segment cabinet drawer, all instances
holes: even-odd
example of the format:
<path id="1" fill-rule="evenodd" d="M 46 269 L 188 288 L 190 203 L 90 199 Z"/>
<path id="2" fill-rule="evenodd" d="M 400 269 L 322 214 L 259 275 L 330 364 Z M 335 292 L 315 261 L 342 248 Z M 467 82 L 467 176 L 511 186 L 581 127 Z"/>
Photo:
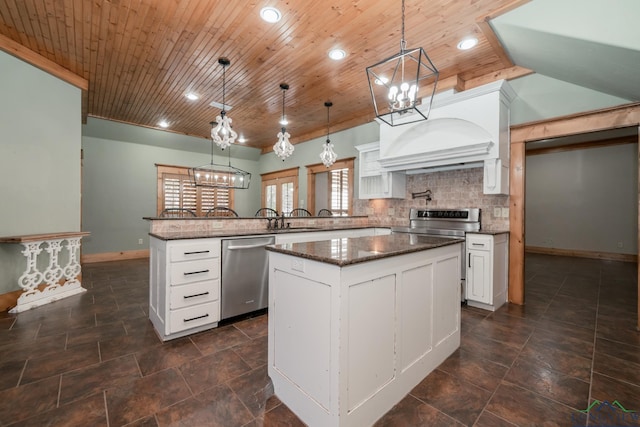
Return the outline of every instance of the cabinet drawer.
<path id="1" fill-rule="evenodd" d="M 218 300 L 220 291 L 219 280 L 214 280 L 199 282 L 178 286 L 172 286 L 170 289 L 170 309 L 174 310 L 194 305 Z"/>
<path id="2" fill-rule="evenodd" d="M 201 304 L 177 310 L 171 310 L 170 314 L 169 333 L 174 333 L 215 322 L 219 320 L 220 307 L 218 301 L 214 301 L 209 303 Z"/>
<path id="3" fill-rule="evenodd" d="M 182 261 L 202 259 L 216 257 L 220 256 L 220 240 L 215 240 L 213 241 L 209 240 L 201 241 L 195 240 L 190 242 L 172 244 L 170 250 L 170 261 L 174 262 L 177 261 Z"/>
<path id="4" fill-rule="evenodd" d="M 207 259 L 194 261 L 188 261 L 175 263 L 171 263 L 171 280 L 170 285 L 172 286 L 215 279 L 219 278 L 219 258 L 215 258 L 211 259 Z"/>
<path id="5" fill-rule="evenodd" d="M 483 250 L 490 251 L 492 246 L 493 239 L 492 236 L 471 235 L 467 235 L 466 244 L 467 250 Z"/>

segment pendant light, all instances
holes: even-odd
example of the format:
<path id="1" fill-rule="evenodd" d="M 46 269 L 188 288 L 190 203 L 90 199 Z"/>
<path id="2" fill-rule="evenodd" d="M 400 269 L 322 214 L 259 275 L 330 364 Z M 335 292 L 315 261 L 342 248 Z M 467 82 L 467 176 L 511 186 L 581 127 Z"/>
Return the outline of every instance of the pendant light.
<path id="1" fill-rule="evenodd" d="M 323 164 L 328 168 L 333 165 L 337 158 L 337 154 L 333 150 L 333 145 L 330 140 L 329 136 L 330 128 L 329 112 L 330 108 L 333 104 L 329 101 L 323 103 L 327 109 L 327 137 L 326 142 L 323 147 L 323 151 L 319 154 Z"/>
<path id="2" fill-rule="evenodd" d="M 226 67 L 230 65 L 230 59 L 223 57 L 219 57 L 218 62 L 223 68 L 223 95 L 222 110 L 219 116 L 216 117 L 217 126 L 211 130 L 212 141 L 223 150 L 235 142 L 238 134 L 231 128 L 232 119 L 226 115 L 226 107 L 225 103 L 226 89 Z"/>
<path id="3" fill-rule="evenodd" d="M 212 137 L 211 144 L 211 160 L 209 164 L 189 169 L 189 174 L 191 182 L 197 187 L 205 187 L 235 189 L 248 189 L 250 183 L 251 177 L 250 173 L 235 167 L 231 166 L 231 147 L 228 151 L 228 165 L 214 163 L 213 159 L 214 141 Z M 220 123 L 211 122 L 212 134 L 214 127 Z"/>
<path id="4" fill-rule="evenodd" d="M 423 48 L 417 48 L 407 49 L 405 37 L 405 1 L 402 0 L 402 25 L 400 47 L 399 53 L 367 68 L 368 81 L 376 116 L 379 119 L 391 126 L 409 123 L 427 119 L 430 111 L 439 73 Z M 426 105 L 420 105 L 421 101 L 419 96 L 420 88 L 431 88 L 428 94 L 430 98 Z"/>
<path id="5" fill-rule="evenodd" d="M 293 153 L 294 147 L 289 141 L 290 134 L 287 132 L 285 127 L 288 123 L 285 114 L 285 92 L 289 89 L 289 85 L 285 83 L 281 83 L 280 87 L 282 90 L 282 118 L 280 122 L 282 126 L 281 131 L 277 134 L 278 140 L 273 147 L 273 149 L 277 156 L 284 161 L 288 157 Z"/>

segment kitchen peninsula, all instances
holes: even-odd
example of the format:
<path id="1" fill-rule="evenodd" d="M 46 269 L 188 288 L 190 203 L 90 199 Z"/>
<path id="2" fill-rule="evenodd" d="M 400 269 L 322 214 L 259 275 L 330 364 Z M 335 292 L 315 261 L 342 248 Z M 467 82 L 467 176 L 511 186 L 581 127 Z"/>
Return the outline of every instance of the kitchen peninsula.
<path id="1" fill-rule="evenodd" d="M 302 243 L 292 243 L 269 246 L 269 305 L 268 370 L 277 396 L 309 426 L 354 426 L 371 425 L 398 402 L 417 384 L 460 346 L 460 292 L 461 240 L 396 234 L 384 236 L 345 238 Z"/>

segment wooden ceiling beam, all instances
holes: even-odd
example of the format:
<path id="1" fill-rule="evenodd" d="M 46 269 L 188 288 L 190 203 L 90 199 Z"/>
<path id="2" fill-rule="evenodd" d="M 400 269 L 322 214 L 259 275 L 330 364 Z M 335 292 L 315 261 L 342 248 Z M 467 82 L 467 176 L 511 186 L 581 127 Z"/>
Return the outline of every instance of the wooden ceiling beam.
<path id="1" fill-rule="evenodd" d="M 504 47 L 493 30 L 489 22 L 489 21 L 498 17 L 529 2 L 531 0 L 516 0 L 511 3 L 493 11 L 492 12 L 477 19 L 476 23 L 491 46 L 506 67 L 511 67 L 515 65 L 504 48 Z"/>
<path id="2" fill-rule="evenodd" d="M 75 74 L 65 68 L 18 43 L 1 34 L 0 35 L 0 50 L 1 50 L 38 68 L 70 84 L 79 88 L 84 91 L 87 91 L 89 86 L 88 81 L 82 77 Z"/>

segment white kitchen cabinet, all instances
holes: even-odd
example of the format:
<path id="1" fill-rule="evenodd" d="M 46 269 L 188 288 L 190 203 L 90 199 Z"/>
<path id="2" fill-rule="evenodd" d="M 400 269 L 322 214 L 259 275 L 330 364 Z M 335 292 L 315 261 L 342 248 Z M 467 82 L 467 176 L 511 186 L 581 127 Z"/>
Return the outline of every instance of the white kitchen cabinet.
<path id="1" fill-rule="evenodd" d="M 273 383 L 275 394 L 309 426 L 346 427 L 371 426 L 460 346 L 460 243 L 421 251 L 341 266 L 305 258 L 303 248 L 298 256 L 269 251 L 268 373 Z"/>
<path id="2" fill-rule="evenodd" d="M 220 318 L 220 255 L 221 243 L 220 239 L 210 239 L 164 240 L 150 237 L 150 300 L 149 317 L 157 332 L 163 341 L 169 340 L 216 327 Z"/>
<path id="3" fill-rule="evenodd" d="M 405 198 L 406 194 L 406 176 L 404 172 L 390 172 L 383 170 L 379 162 L 380 151 L 378 142 L 360 145 L 355 147 L 359 152 L 359 174 L 358 179 L 360 199 L 395 198 Z"/>
<path id="4" fill-rule="evenodd" d="M 507 233 L 495 234 L 497 235 L 466 233 L 466 297 L 468 305 L 488 310 L 494 311 L 504 304 L 507 300 L 508 237 Z"/>

